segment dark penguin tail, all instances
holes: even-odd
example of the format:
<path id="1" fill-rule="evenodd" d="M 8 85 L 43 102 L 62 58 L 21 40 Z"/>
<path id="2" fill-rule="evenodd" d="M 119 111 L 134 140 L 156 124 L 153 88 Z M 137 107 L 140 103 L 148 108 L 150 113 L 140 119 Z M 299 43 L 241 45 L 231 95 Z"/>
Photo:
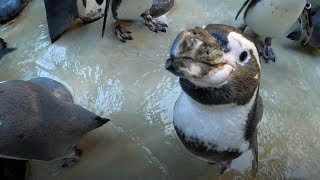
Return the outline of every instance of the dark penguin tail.
<path id="1" fill-rule="evenodd" d="M 25 180 L 25 176 L 27 164 L 27 161 L 23 160 L 18 160 L 10 159 L 0 158 L 0 179 L 3 180 Z"/>
<path id="2" fill-rule="evenodd" d="M 3 49 L 0 49 L 0 62 L 4 56 L 9 53 L 14 51 L 15 50 L 17 49 L 15 48 L 7 48 Z"/>
<path id="3" fill-rule="evenodd" d="M 109 7 L 110 3 L 110 0 L 106 0 L 106 3 L 104 15 L 103 25 L 102 32 L 102 36 L 103 38 L 104 34 L 106 23 L 108 12 Z"/>
<path id="4" fill-rule="evenodd" d="M 98 116 L 94 119 L 97 120 L 101 125 L 101 126 L 105 124 L 110 121 L 110 119 L 99 117 L 101 116 Z"/>

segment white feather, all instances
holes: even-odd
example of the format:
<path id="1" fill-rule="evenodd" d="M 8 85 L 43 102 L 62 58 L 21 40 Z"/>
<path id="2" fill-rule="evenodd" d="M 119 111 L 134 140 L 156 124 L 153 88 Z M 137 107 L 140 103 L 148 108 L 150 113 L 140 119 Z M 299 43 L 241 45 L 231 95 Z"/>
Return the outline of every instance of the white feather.
<path id="1" fill-rule="evenodd" d="M 276 37 L 284 33 L 289 30 L 292 25 L 294 24 L 301 14 L 306 4 L 306 0 L 262 0 L 248 10 L 247 15 L 245 21 L 248 26 L 255 32 L 261 36 L 268 37 L 272 37 L 270 38 Z"/>
<path id="2" fill-rule="evenodd" d="M 139 17 L 141 14 L 147 11 L 151 8 L 152 4 L 152 0 L 122 0 L 120 6 L 119 6 L 117 11 L 118 15 L 117 17 L 118 19 L 127 20 L 132 20 Z"/>
<path id="3" fill-rule="evenodd" d="M 221 152 L 225 151 L 229 149 L 238 149 L 242 152 L 248 151 L 249 147 L 249 142 L 244 139 L 246 122 L 248 119 L 248 114 L 252 108 L 255 100 L 258 88 L 256 89 L 253 96 L 250 101 L 246 104 L 241 106 L 235 104 L 217 105 L 203 105 L 195 101 L 190 97 L 186 93 L 182 92 L 175 106 L 174 113 L 174 120 L 173 122 L 176 127 L 183 132 L 187 139 L 191 137 L 196 138 L 203 142 L 210 150 L 210 144 L 213 144 L 217 146 L 215 150 Z"/>

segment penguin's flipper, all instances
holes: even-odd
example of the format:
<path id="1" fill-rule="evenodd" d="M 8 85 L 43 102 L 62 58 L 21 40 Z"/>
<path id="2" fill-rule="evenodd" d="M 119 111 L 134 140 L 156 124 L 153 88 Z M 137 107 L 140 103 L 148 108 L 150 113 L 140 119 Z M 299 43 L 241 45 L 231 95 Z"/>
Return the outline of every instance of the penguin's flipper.
<path id="1" fill-rule="evenodd" d="M 14 51 L 15 50 L 17 49 L 15 48 L 4 48 L 6 49 L 1 49 L 0 52 L 0 62 L 4 56 L 9 53 Z"/>
<path id="2" fill-rule="evenodd" d="M 77 5 L 77 0 L 63 0 L 65 1 L 57 0 L 44 0 L 45 4 L 47 19 L 48 27 L 51 40 L 52 44 L 53 43 L 61 37 L 63 33 L 67 30 L 78 16 Z"/>
<path id="3" fill-rule="evenodd" d="M 236 21 L 238 17 L 243 10 L 248 4 L 250 1 L 251 0 L 246 0 L 245 2 L 240 9 L 237 14 L 235 18 Z"/>
<path id="4" fill-rule="evenodd" d="M 110 0 L 106 0 L 106 5 L 104 15 L 103 25 L 102 32 L 102 36 L 103 38 L 104 34 L 106 23 L 108 12 L 108 11 L 110 4 Z"/>

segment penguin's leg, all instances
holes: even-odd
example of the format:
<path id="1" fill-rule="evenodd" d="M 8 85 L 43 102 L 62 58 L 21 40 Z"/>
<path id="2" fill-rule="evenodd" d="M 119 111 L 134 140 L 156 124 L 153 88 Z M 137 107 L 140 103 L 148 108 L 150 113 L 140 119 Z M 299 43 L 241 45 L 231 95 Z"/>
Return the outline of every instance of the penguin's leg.
<path id="1" fill-rule="evenodd" d="M 244 32 L 248 25 L 244 23 L 243 23 L 237 28 L 241 31 Z"/>
<path id="2" fill-rule="evenodd" d="M 129 35 L 133 32 L 127 30 L 126 26 L 122 24 L 120 20 L 116 20 L 116 22 L 114 24 L 114 29 L 117 39 L 124 43 L 126 43 L 126 40 L 133 40 L 132 36 Z"/>
<path id="3" fill-rule="evenodd" d="M 74 147 L 74 151 L 71 156 L 72 157 L 62 159 L 64 160 L 64 162 L 62 166 L 63 167 L 71 167 L 78 163 L 80 160 L 81 154 L 82 156 L 82 151 L 79 147 L 75 145 Z"/>
<path id="4" fill-rule="evenodd" d="M 270 60 L 274 62 L 275 62 L 275 57 L 274 52 L 271 46 L 272 38 L 266 37 L 264 43 L 263 42 L 260 48 L 259 47 L 260 55 L 265 59 L 265 63 L 268 63 L 269 59 Z"/>
<path id="5" fill-rule="evenodd" d="M 150 30 L 157 33 L 158 31 L 165 32 L 166 32 L 166 29 L 165 28 L 169 26 L 167 24 L 156 19 L 151 16 L 149 11 L 148 11 L 144 13 L 140 16 L 144 19 L 146 25 Z"/>
<path id="6" fill-rule="evenodd" d="M 228 169 L 229 169 L 232 162 L 231 160 L 229 161 L 227 161 L 219 163 L 219 167 L 220 169 L 219 174 L 221 175 Z"/>

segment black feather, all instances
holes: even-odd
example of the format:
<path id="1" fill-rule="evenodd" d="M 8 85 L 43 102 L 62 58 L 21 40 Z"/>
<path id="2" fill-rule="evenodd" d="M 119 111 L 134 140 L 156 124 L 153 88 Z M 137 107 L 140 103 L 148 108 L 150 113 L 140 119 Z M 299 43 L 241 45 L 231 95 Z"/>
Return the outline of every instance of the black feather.
<path id="1" fill-rule="evenodd" d="M 103 27 L 102 32 L 102 38 L 104 35 L 105 28 L 106 24 L 106 21 L 108 13 L 109 6 L 110 4 L 110 0 L 106 0 L 106 5 L 104 15 Z"/>

